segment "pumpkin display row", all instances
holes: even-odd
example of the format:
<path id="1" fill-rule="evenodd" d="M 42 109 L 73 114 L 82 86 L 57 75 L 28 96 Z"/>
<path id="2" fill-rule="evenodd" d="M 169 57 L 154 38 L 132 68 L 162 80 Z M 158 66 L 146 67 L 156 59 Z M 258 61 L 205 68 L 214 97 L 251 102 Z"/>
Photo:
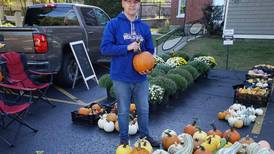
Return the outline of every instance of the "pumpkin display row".
<path id="1" fill-rule="evenodd" d="M 218 119 L 221 120 L 227 120 L 228 123 L 230 127 L 241 128 L 245 126 L 249 126 L 252 122 L 255 122 L 256 118 L 256 116 L 260 116 L 263 115 L 263 110 L 260 108 L 255 109 L 254 107 L 246 107 L 245 105 L 237 104 L 233 104 L 227 110 L 218 113 Z"/>

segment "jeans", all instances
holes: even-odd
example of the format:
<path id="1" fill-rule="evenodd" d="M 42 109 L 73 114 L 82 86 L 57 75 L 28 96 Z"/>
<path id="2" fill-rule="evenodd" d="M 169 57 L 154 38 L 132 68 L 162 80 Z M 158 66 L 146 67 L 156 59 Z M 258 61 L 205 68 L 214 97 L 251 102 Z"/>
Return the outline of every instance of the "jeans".
<path id="1" fill-rule="evenodd" d="M 139 83 L 130 83 L 114 80 L 116 81 L 113 81 L 115 93 L 118 100 L 118 114 L 119 130 L 120 141 L 123 142 L 128 142 L 129 137 L 128 134 L 130 105 L 131 101 L 131 96 L 133 99 L 134 104 L 135 102 L 138 118 L 139 134 L 141 137 L 148 136 L 149 134 L 148 126 L 149 116 L 149 107 L 148 102 L 149 84 L 147 80 Z"/>

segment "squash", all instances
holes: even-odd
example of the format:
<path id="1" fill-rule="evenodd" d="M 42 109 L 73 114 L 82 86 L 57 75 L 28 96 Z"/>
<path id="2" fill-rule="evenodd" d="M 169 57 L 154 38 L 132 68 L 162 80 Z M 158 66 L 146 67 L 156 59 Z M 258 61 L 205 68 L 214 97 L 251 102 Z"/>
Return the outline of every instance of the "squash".
<path id="1" fill-rule="evenodd" d="M 134 119 L 134 120 L 130 122 L 128 132 L 129 135 L 135 135 L 137 133 L 138 129 L 138 125 L 136 121 L 136 119 Z"/>
<path id="2" fill-rule="evenodd" d="M 259 146 L 262 148 L 271 149 L 271 147 L 269 143 L 265 140 L 262 140 L 258 142 Z"/>
<path id="3" fill-rule="evenodd" d="M 130 154 L 150 154 L 149 151 L 145 150 L 147 149 L 142 148 L 140 143 L 139 142 L 138 147 L 134 147 Z"/>
<path id="4" fill-rule="evenodd" d="M 225 120 L 225 119 L 227 112 L 225 111 L 223 112 L 219 112 L 217 117 L 218 117 L 219 120 Z"/>
<path id="5" fill-rule="evenodd" d="M 247 149 L 246 153 L 247 151 L 247 154 L 257 154 L 258 150 L 260 149 L 260 145 L 258 143 L 254 142 L 252 143 L 249 145 L 248 145 Z"/>
<path id="6" fill-rule="evenodd" d="M 110 121 L 114 122 L 118 120 L 118 116 L 114 113 L 109 113 L 106 118 L 109 122 Z"/>
<path id="7" fill-rule="evenodd" d="M 82 115 L 86 115 L 84 116 L 90 115 L 91 111 L 91 109 L 89 108 L 81 107 L 80 109 L 79 107 L 78 113 Z"/>
<path id="8" fill-rule="evenodd" d="M 169 146 L 168 151 L 168 153 L 173 154 L 174 154 L 180 150 L 184 148 L 183 147 L 181 144 L 175 143 L 176 144 L 171 144 L 173 145 Z"/>
<path id="9" fill-rule="evenodd" d="M 227 130 L 223 133 L 223 137 L 228 139 L 229 142 L 234 143 L 235 143 L 235 142 L 240 140 L 240 135 L 235 129 L 231 127 L 231 128 Z"/>
<path id="10" fill-rule="evenodd" d="M 168 129 L 167 129 L 163 131 L 161 135 L 162 140 L 165 136 L 167 136 L 166 132 L 167 133 L 168 133 L 172 135 L 177 135 L 177 134 L 174 130 Z"/>
<path id="11" fill-rule="evenodd" d="M 154 67 L 156 63 L 156 61 L 152 54 L 151 53 L 147 51 L 144 51 L 138 54 L 133 57 L 133 66 L 136 71 L 140 73 L 141 72 L 147 71 L 148 70 L 152 70 Z"/>
<path id="12" fill-rule="evenodd" d="M 114 123 L 111 121 L 106 120 L 105 124 L 104 125 L 104 130 L 107 132 L 112 132 L 114 129 Z"/>
<path id="13" fill-rule="evenodd" d="M 221 139 L 221 137 L 217 135 L 211 135 L 207 136 L 206 140 L 210 140 L 208 139 L 211 138 L 212 145 L 213 143 L 216 147 L 216 149 L 220 148 L 221 144 L 220 145 Z"/>
<path id="14" fill-rule="evenodd" d="M 193 139 L 194 150 L 198 149 L 200 146 L 204 141 L 202 141 L 198 139 Z"/>
<path id="15" fill-rule="evenodd" d="M 168 152 L 162 149 L 158 149 L 156 150 L 151 154 L 170 154 Z"/>
<path id="16" fill-rule="evenodd" d="M 225 148 L 226 147 L 219 149 L 221 150 L 218 150 L 216 154 L 235 154 L 241 149 L 242 145 L 241 143 L 237 142 L 235 142 L 231 147 Z"/>
<path id="17" fill-rule="evenodd" d="M 153 148 L 149 141 L 144 138 L 140 139 L 139 139 L 135 142 L 134 147 L 137 147 L 135 148 L 139 147 L 139 143 L 140 145 L 140 147 L 145 149 L 150 153 L 152 153 L 153 149 Z"/>
<path id="18" fill-rule="evenodd" d="M 194 118 L 193 122 L 191 123 L 193 124 L 188 124 L 185 128 L 184 126 L 183 132 L 189 134 L 193 136 L 193 135 L 197 130 L 198 132 L 197 126 L 196 128 L 197 119 Z"/>
<path id="19" fill-rule="evenodd" d="M 242 128 L 244 125 L 243 120 L 239 119 L 235 121 L 234 126 L 236 128 Z"/>
<path id="20" fill-rule="evenodd" d="M 168 133 L 167 134 L 166 132 L 167 136 L 165 136 L 162 140 L 163 149 L 167 150 L 169 147 L 170 146 L 175 143 L 179 143 L 180 141 L 177 135 L 172 135 Z"/>
<path id="21" fill-rule="evenodd" d="M 93 104 L 91 107 L 92 111 L 97 111 L 98 113 L 101 112 L 101 106 L 97 103 Z"/>
<path id="22" fill-rule="evenodd" d="M 208 131 L 207 134 L 210 135 L 217 135 L 221 137 L 222 137 L 223 134 L 221 130 L 217 129 L 214 123 L 209 124 L 211 125 L 213 129 Z"/>
<path id="23" fill-rule="evenodd" d="M 201 146 L 193 153 L 196 154 L 212 154 L 212 152 L 207 150 L 202 146 Z"/>
<path id="24" fill-rule="evenodd" d="M 100 129 L 104 129 L 104 126 L 106 122 L 106 119 L 102 117 L 98 120 L 98 126 Z"/>
<path id="25" fill-rule="evenodd" d="M 193 134 L 193 138 L 194 140 L 197 139 L 203 141 L 205 141 L 207 137 L 207 133 L 206 133 L 199 128 L 199 131 L 198 131 Z"/>
<path id="26" fill-rule="evenodd" d="M 212 141 L 215 141 L 211 139 L 213 138 L 210 137 L 208 138 L 207 139 L 203 144 L 202 142 L 201 146 L 202 146 L 207 150 L 211 152 L 215 152 L 213 151 L 217 150 L 217 146 L 219 146 L 215 144 L 217 143 Z"/>
<path id="27" fill-rule="evenodd" d="M 183 148 L 177 151 L 175 154 L 192 154 L 193 152 L 194 145 L 193 144 L 193 139 L 191 135 L 184 133 L 182 135 L 181 133 L 178 137 L 182 140 L 180 140 L 182 145 L 183 145 Z"/>
<path id="28" fill-rule="evenodd" d="M 130 106 L 130 112 L 135 112 L 136 110 L 136 105 L 133 103 L 131 103 Z"/>
<path id="29" fill-rule="evenodd" d="M 252 121 L 249 117 L 249 116 L 246 115 L 242 118 L 244 126 L 249 126 L 250 125 Z"/>
<path id="30" fill-rule="evenodd" d="M 116 148 L 116 154 L 131 154 L 132 149 L 131 148 L 129 145 L 123 144 L 119 146 Z"/>
<path id="31" fill-rule="evenodd" d="M 249 138 L 249 135 L 248 135 L 245 137 L 241 138 L 239 142 L 242 144 L 248 144 L 248 145 L 255 142 L 254 141 L 250 136 Z"/>

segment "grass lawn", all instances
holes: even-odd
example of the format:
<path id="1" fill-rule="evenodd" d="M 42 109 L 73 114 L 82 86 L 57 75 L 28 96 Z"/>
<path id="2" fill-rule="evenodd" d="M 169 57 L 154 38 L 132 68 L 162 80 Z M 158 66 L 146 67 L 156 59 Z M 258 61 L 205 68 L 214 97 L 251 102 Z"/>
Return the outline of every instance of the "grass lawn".
<path id="1" fill-rule="evenodd" d="M 233 46 L 229 46 L 229 63 L 228 68 L 231 70 L 237 70 L 246 71 L 251 68 L 255 65 L 264 63 L 265 64 L 270 64 L 274 65 L 274 40 L 260 40 L 240 39 L 236 39 Z M 226 63 L 226 47 L 222 45 L 223 41 L 221 38 L 210 38 L 207 37 L 203 38 L 199 38 L 195 40 L 191 41 L 183 48 L 189 56 L 191 56 L 197 53 L 204 53 L 215 57 L 217 62 L 216 68 L 220 68 L 225 69 Z"/>

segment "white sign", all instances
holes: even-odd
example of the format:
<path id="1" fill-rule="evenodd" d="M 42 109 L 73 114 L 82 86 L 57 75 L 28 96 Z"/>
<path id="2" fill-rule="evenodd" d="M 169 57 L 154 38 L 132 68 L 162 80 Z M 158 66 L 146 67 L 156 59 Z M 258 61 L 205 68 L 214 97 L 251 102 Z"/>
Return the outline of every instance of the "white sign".
<path id="1" fill-rule="evenodd" d="M 234 29 L 225 29 L 223 32 L 223 39 L 224 37 L 223 45 L 233 45 L 233 41 L 234 37 L 233 34 L 234 36 Z"/>

